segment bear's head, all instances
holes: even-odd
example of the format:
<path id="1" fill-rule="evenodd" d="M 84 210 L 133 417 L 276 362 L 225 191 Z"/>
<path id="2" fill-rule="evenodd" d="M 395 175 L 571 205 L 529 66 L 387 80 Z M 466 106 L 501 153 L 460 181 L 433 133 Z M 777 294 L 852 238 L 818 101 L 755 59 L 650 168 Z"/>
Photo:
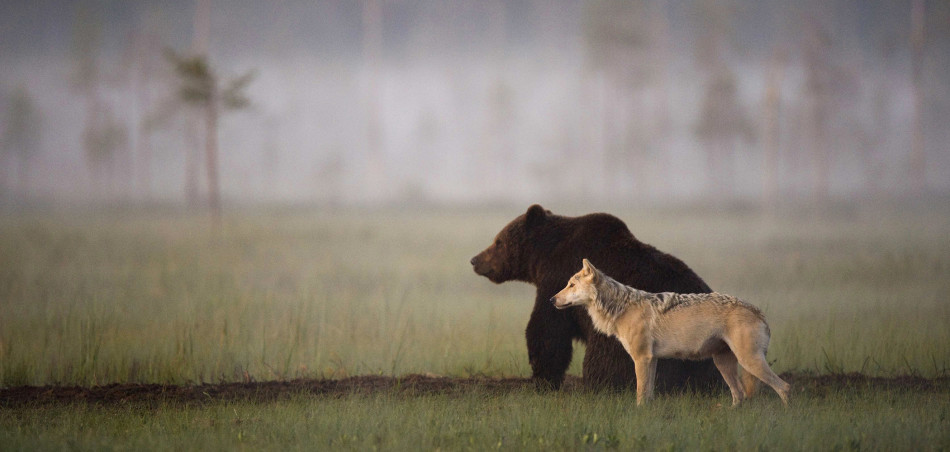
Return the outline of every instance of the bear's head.
<path id="1" fill-rule="evenodd" d="M 499 232 L 490 246 L 474 257 L 470 261 L 476 273 L 487 278 L 495 283 L 500 283 L 513 280 L 528 281 L 529 254 L 527 250 L 533 248 L 534 238 L 538 230 L 547 220 L 550 212 L 536 204 L 530 207 L 527 212 L 514 219 Z"/>

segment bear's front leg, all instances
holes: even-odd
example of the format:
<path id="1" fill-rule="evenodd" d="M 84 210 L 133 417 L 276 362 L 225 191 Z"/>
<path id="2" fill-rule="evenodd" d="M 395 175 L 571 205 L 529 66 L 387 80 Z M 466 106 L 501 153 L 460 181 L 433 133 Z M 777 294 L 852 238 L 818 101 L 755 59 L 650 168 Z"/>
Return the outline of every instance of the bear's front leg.
<path id="1" fill-rule="evenodd" d="M 530 365 L 532 369 L 532 378 L 539 389 L 559 389 L 564 379 L 566 371 L 571 361 L 573 352 L 572 335 L 574 329 L 569 316 L 566 311 L 558 311 L 548 301 L 549 297 L 538 297 L 526 329 L 526 338 Z"/>
<path id="2" fill-rule="evenodd" d="M 589 335 L 586 345 L 586 350 L 583 361 L 583 378 L 585 386 L 594 389 L 626 389 L 635 387 L 636 377 L 634 363 L 626 351 L 617 339 L 602 334 L 598 332 L 593 332 Z"/>

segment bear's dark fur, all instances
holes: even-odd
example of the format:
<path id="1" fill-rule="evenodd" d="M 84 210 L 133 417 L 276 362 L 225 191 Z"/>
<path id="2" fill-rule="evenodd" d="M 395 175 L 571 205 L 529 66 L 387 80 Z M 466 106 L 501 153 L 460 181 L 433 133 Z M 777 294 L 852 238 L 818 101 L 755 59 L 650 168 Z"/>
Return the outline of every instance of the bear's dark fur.
<path id="1" fill-rule="evenodd" d="M 493 244 L 470 260 L 475 272 L 496 283 L 517 280 L 535 285 L 537 289 L 534 307 L 526 329 L 527 347 L 534 380 L 541 387 L 559 388 L 572 358 L 572 340 L 578 339 L 585 342 L 587 347 L 583 364 L 583 379 L 589 387 L 635 388 L 636 379 L 633 361 L 617 340 L 596 332 L 585 309 L 557 310 L 549 301 L 582 266 L 582 259 L 587 258 L 598 268 L 622 283 L 650 292 L 708 293 L 712 289 L 682 261 L 637 240 L 621 220 L 609 214 L 598 213 L 577 217 L 556 216 L 538 205 L 532 205 L 526 212 L 513 220 L 498 233 Z M 711 360 L 689 361 L 661 359 L 657 366 L 656 389 L 659 393 L 686 386 L 701 389 L 722 387 L 722 380 Z"/>

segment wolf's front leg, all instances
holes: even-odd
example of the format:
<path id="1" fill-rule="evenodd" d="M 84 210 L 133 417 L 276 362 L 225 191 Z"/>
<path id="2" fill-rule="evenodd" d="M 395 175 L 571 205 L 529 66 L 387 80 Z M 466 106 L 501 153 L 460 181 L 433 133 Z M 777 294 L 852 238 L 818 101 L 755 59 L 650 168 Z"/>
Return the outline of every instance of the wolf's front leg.
<path id="1" fill-rule="evenodd" d="M 637 380 L 637 405 L 639 406 L 652 399 L 655 380 L 656 360 L 653 356 L 648 355 L 644 356 L 639 356 L 634 358 Z"/>

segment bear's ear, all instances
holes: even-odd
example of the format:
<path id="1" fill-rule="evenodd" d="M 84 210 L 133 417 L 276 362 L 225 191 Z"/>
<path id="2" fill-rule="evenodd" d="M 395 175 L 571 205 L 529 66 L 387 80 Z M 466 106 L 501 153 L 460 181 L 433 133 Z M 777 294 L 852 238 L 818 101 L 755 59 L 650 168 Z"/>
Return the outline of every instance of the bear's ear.
<path id="1" fill-rule="evenodd" d="M 537 204 L 535 204 L 529 207 L 525 215 L 526 220 L 526 224 L 529 228 L 540 224 L 546 219 L 548 212 L 544 208 Z"/>

